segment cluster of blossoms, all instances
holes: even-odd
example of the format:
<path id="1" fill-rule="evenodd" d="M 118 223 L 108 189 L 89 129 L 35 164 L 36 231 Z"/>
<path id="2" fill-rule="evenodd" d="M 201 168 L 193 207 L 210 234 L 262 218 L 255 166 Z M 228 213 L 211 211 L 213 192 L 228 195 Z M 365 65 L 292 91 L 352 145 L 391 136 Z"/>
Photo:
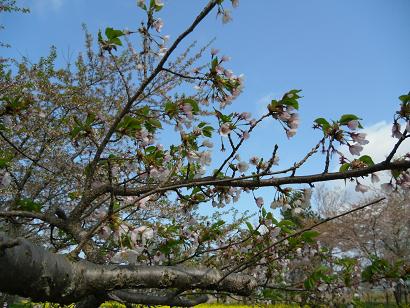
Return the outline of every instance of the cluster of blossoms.
<path id="1" fill-rule="evenodd" d="M 223 208 L 228 204 L 232 202 L 232 203 L 236 203 L 239 199 L 241 195 L 242 190 L 240 188 L 232 187 L 227 188 L 223 187 L 216 187 L 211 190 L 210 189 L 210 193 L 216 196 L 216 198 L 214 197 L 212 202 L 212 206 L 216 208 Z"/>
<path id="2" fill-rule="evenodd" d="M 221 0 L 219 5 L 218 8 L 218 15 L 221 15 L 222 19 L 222 21 L 224 24 L 228 23 L 233 20 L 232 19 L 231 12 L 222 6 L 223 0 Z M 233 8 L 237 8 L 239 5 L 239 0 L 230 0 Z"/>
<path id="3" fill-rule="evenodd" d="M 360 155 L 360 153 L 363 149 L 363 145 L 365 145 L 369 143 L 369 142 L 366 138 L 366 134 L 364 133 L 360 133 L 354 132 L 360 125 L 359 121 L 355 119 L 356 120 L 352 120 L 347 123 L 347 127 L 352 131 L 347 133 L 350 137 L 352 142 L 355 142 L 351 145 L 348 141 L 349 149 L 349 150 L 352 155 Z"/>
<path id="4" fill-rule="evenodd" d="M 237 113 L 233 113 L 228 116 L 223 114 L 219 112 L 216 112 L 216 117 L 217 115 L 220 125 L 218 132 L 223 137 L 227 137 L 233 132 L 235 132 L 239 138 L 245 140 L 249 139 L 250 135 L 248 130 L 244 130 L 239 127 L 242 125 L 253 125 L 255 121 L 254 119 L 251 119 L 251 114 L 248 112 Z M 240 156 L 236 156 L 236 160 L 241 160 L 237 158 Z"/>
<path id="5" fill-rule="evenodd" d="M 394 120 L 392 128 L 392 137 L 400 139 L 400 138 L 404 138 L 409 132 L 410 134 L 410 93 L 407 95 L 403 95 L 398 98 L 401 100 L 401 104 L 400 109 L 396 114 Z M 405 130 L 406 131 L 402 132 L 402 127 L 399 120 L 403 120 L 405 123 Z"/>
<path id="6" fill-rule="evenodd" d="M 312 193 L 312 189 L 304 189 L 300 191 L 293 191 L 285 188 L 284 193 L 280 193 L 270 204 L 270 208 L 273 209 L 281 208 L 282 212 L 291 211 L 292 214 L 295 215 L 301 214 L 303 211 L 310 207 L 310 201 Z"/>
<path id="7" fill-rule="evenodd" d="M 297 94 L 301 91 L 299 90 L 291 90 L 284 95 L 280 101 L 272 100 L 270 104 L 268 105 L 268 109 L 273 118 L 278 120 L 285 125 L 284 126 L 288 139 L 289 138 L 293 137 L 296 133 L 300 123 L 299 114 L 295 111 L 300 107 L 297 100 L 301 97 Z"/>
<path id="8" fill-rule="evenodd" d="M 230 59 L 228 56 L 222 56 L 220 60 L 217 56 L 219 51 L 216 49 L 211 49 L 211 64 L 209 73 L 205 75 L 206 81 L 198 85 L 199 87 L 207 85 L 209 80 L 212 84 L 212 90 L 210 98 L 215 101 L 219 102 L 221 108 L 225 107 L 238 97 L 242 91 L 244 86 L 244 75 L 242 74 L 238 76 L 233 73 L 232 70 L 224 68 L 222 65 Z"/>

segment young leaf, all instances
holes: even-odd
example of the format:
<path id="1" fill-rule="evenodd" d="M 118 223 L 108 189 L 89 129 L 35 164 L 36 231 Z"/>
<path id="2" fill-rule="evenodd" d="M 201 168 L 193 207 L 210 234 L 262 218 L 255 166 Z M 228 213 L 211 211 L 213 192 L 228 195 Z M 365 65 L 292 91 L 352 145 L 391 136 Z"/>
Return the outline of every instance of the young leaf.
<path id="1" fill-rule="evenodd" d="M 364 155 L 360 157 L 359 160 L 363 162 L 368 166 L 373 166 L 374 164 L 374 163 L 371 157 L 367 155 Z"/>
<path id="2" fill-rule="evenodd" d="M 353 120 L 360 120 L 362 119 L 353 114 L 344 114 L 344 116 L 343 114 L 339 120 L 339 123 L 342 125 L 347 125 L 348 123 L 349 122 Z"/>
<path id="3" fill-rule="evenodd" d="M 350 163 L 345 163 L 340 167 L 339 172 L 343 172 L 347 171 L 350 167 Z"/>

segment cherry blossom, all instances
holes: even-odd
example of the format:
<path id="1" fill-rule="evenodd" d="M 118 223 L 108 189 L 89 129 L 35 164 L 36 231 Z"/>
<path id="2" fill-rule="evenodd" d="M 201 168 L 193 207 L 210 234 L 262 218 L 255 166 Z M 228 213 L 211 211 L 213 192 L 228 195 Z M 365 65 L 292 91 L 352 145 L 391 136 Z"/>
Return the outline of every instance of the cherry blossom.
<path id="1" fill-rule="evenodd" d="M 237 164 L 238 170 L 242 173 L 246 172 L 248 170 L 249 166 L 246 162 L 242 161 Z"/>
<path id="2" fill-rule="evenodd" d="M 401 132 L 401 128 L 400 124 L 401 123 L 395 122 L 392 127 L 392 137 L 397 138 L 401 138 L 403 136 Z"/>
<path id="3" fill-rule="evenodd" d="M 159 18 L 155 20 L 152 25 L 153 25 L 153 26 L 157 32 L 161 32 L 161 30 L 164 25 L 164 24 L 161 18 Z"/>
<path id="4" fill-rule="evenodd" d="M 352 120 L 347 123 L 348 128 L 352 130 L 356 130 L 359 126 L 359 121 L 357 120 Z"/>
<path id="5" fill-rule="evenodd" d="M 359 192 L 364 193 L 368 191 L 369 189 L 369 187 L 365 185 L 361 184 L 358 181 L 355 188 L 356 193 L 357 192 Z"/>
<path id="6" fill-rule="evenodd" d="M 226 137 L 230 134 L 232 130 L 231 127 L 230 123 L 223 123 L 220 127 L 219 132 L 221 136 Z"/>
<path id="7" fill-rule="evenodd" d="M 256 203 L 258 207 L 262 207 L 264 205 L 264 201 L 263 197 L 257 197 L 255 200 Z"/>
<path id="8" fill-rule="evenodd" d="M 360 144 L 356 143 L 357 144 L 349 145 L 349 150 L 352 155 L 356 155 L 359 156 L 361 151 L 363 150 L 363 148 Z"/>

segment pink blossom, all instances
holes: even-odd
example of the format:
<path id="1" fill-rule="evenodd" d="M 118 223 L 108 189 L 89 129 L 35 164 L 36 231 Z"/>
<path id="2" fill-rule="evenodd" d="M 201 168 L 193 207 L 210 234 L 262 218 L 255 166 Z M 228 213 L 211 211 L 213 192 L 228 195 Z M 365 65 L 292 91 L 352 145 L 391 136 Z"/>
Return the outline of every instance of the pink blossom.
<path id="1" fill-rule="evenodd" d="M 231 78 L 233 75 L 233 74 L 232 70 L 226 69 L 224 70 L 224 74 L 227 78 Z"/>
<path id="2" fill-rule="evenodd" d="M 286 129 L 286 134 L 288 138 L 290 138 L 296 135 L 297 131 L 296 129 L 288 129 L 287 131 Z"/>
<path id="3" fill-rule="evenodd" d="M 153 25 L 153 26 L 157 32 L 160 32 L 164 24 L 161 18 L 159 18 L 155 20 L 152 25 Z"/>
<path id="4" fill-rule="evenodd" d="M 238 163 L 237 166 L 238 170 L 242 173 L 246 172 L 247 171 L 249 167 L 248 163 L 247 163 L 243 161 L 242 161 Z"/>
<path id="5" fill-rule="evenodd" d="M 276 200 L 272 201 L 270 207 L 271 209 L 275 209 L 280 207 L 283 206 L 283 200 L 281 199 Z"/>
<path id="6" fill-rule="evenodd" d="M 248 132 L 243 132 L 242 137 L 244 140 L 245 140 L 249 139 L 250 135 Z"/>
<path id="7" fill-rule="evenodd" d="M 224 55 L 221 59 L 221 61 L 225 62 L 230 61 L 231 58 L 228 56 Z"/>
<path id="8" fill-rule="evenodd" d="M 392 127 L 392 137 L 396 138 L 400 138 L 402 137 L 401 128 L 400 124 L 397 122 L 395 122 Z"/>
<path id="9" fill-rule="evenodd" d="M 358 143 L 362 145 L 368 144 L 370 142 L 364 138 L 366 138 L 366 134 L 364 133 L 350 133 L 350 135 L 353 141 Z"/>
<path id="10" fill-rule="evenodd" d="M 233 9 L 234 8 L 237 8 L 239 5 L 239 0 L 231 0 L 232 4 Z"/>
<path id="11" fill-rule="evenodd" d="M 211 51 L 211 55 L 214 56 L 217 54 L 218 54 L 219 50 L 214 48 L 212 48 Z"/>
<path id="12" fill-rule="evenodd" d="M 263 197 L 259 197 L 255 199 L 255 201 L 258 207 L 262 207 L 264 205 L 264 201 Z"/>
<path id="13" fill-rule="evenodd" d="M 292 113 L 290 119 L 289 117 L 288 123 L 287 123 L 290 128 L 293 129 L 297 129 L 299 125 L 300 120 L 299 117 L 298 113 Z"/>
<path id="14" fill-rule="evenodd" d="M 392 184 L 390 183 L 384 183 L 380 185 L 381 188 L 385 193 L 390 194 L 392 191 L 393 193 L 394 188 Z"/>
<path id="15" fill-rule="evenodd" d="M 231 21 L 232 19 L 230 11 L 225 9 L 223 12 L 222 21 L 225 24 Z"/>
<path id="16" fill-rule="evenodd" d="M 211 148 L 215 145 L 209 140 L 207 139 L 203 141 L 202 145 L 209 148 Z"/>
<path id="17" fill-rule="evenodd" d="M 283 121 L 286 121 L 290 119 L 291 117 L 291 116 L 288 112 L 284 111 L 282 112 L 278 115 L 278 118 Z"/>
<path id="18" fill-rule="evenodd" d="M 356 130 L 357 129 L 359 125 L 359 121 L 357 120 L 352 120 L 347 123 L 348 128 L 352 130 Z"/>
<path id="19" fill-rule="evenodd" d="M 291 208 L 290 204 L 286 203 L 284 203 L 282 207 L 282 211 L 286 211 L 291 209 Z"/>
<path id="20" fill-rule="evenodd" d="M 368 191 L 369 187 L 361 184 L 359 183 L 358 182 L 355 188 L 355 191 L 358 192 L 364 193 Z"/>
<path id="21" fill-rule="evenodd" d="M 243 112 L 239 115 L 239 119 L 245 120 L 249 120 L 251 117 L 251 113 L 247 112 Z"/>
<path id="22" fill-rule="evenodd" d="M 371 173 L 371 181 L 372 183 L 376 183 L 380 181 L 380 178 L 376 175 L 378 174 L 373 173 L 372 175 Z"/>
<path id="23" fill-rule="evenodd" d="M 219 131 L 220 135 L 225 137 L 229 135 L 227 134 L 230 134 L 232 130 L 231 127 L 230 123 L 223 123 L 220 128 Z"/>
<path id="24" fill-rule="evenodd" d="M 352 155 L 356 155 L 359 156 L 361 151 L 363 150 L 363 148 L 360 144 L 356 143 L 357 144 L 349 145 L 349 150 Z"/>
<path id="25" fill-rule="evenodd" d="M 200 163 L 203 165 L 210 165 L 212 158 L 211 152 L 209 151 L 204 151 L 206 152 L 198 153 Z"/>
<path id="26" fill-rule="evenodd" d="M 258 157 L 254 156 L 252 157 L 251 157 L 249 161 L 250 163 L 251 164 L 256 166 L 257 165 L 258 165 L 260 159 Z"/>

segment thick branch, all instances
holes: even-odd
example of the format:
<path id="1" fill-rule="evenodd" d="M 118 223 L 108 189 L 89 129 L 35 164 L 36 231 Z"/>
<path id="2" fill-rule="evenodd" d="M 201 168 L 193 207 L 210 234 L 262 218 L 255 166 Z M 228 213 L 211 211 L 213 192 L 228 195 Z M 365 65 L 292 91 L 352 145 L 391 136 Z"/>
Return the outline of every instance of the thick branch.
<path id="1" fill-rule="evenodd" d="M 224 291 L 244 295 L 250 294 L 258 285 L 252 276 L 241 274 L 233 274 L 226 278 L 223 284 L 216 284 L 225 274 L 217 270 L 201 267 L 163 266 L 130 266 L 96 265 L 86 261 L 74 263 L 64 256 L 52 253 L 24 239 L 19 239 L 19 244 L 10 248 L 6 248 L 0 258 L 0 291 L 11 294 L 17 294 L 24 297 L 29 297 L 35 300 L 56 302 L 65 304 L 76 302 L 87 296 L 116 290 L 131 289 L 167 289 L 174 288 L 182 291 L 198 289 L 207 290 Z M 13 240 L 4 234 L 0 233 L 0 243 L 5 243 Z"/>

